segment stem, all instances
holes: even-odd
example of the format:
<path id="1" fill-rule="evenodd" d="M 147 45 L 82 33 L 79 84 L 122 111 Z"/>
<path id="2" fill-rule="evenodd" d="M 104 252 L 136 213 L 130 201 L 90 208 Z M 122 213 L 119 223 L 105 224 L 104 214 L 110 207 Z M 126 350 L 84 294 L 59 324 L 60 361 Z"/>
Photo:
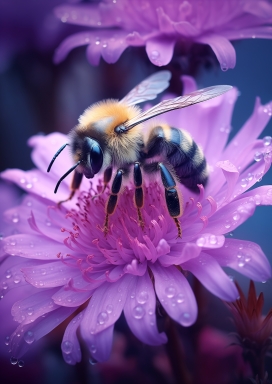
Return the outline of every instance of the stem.
<path id="1" fill-rule="evenodd" d="M 182 343 L 174 321 L 167 315 L 166 322 L 166 333 L 168 338 L 168 342 L 166 346 L 167 353 L 170 361 L 174 376 L 177 384 L 192 384 L 192 378 L 187 368 L 186 363 L 186 359 Z"/>

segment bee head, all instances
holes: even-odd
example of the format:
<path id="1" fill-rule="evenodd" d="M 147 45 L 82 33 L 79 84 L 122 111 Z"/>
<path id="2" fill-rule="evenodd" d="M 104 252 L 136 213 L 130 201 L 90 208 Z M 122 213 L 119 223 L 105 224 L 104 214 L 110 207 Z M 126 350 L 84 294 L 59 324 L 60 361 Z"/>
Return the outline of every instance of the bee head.
<path id="1" fill-rule="evenodd" d="M 95 174 L 97 174 L 100 170 L 102 166 L 103 162 L 103 153 L 101 147 L 97 141 L 91 138 L 87 137 L 85 137 L 82 144 L 82 147 L 81 162 L 83 170 L 83 174 L 84 174 L 86 178 L 93 178 Z"/>

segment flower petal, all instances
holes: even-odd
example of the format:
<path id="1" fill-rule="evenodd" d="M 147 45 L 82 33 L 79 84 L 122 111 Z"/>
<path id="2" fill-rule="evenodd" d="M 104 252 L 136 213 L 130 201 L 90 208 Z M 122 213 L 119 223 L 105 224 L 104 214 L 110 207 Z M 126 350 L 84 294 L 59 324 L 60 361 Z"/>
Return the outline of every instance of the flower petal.
<path id="1" fill-rule="evenodd" d="M 146 51 L 148 56 L 150 60 L 154 65 L 161 66 L 166 65 L 171 61 L 173 54 L 176 38 L 163 36 L 159 36 L 157 37 L 151 38 L 147 40 L 146 45 Z"/>
<path id="2" fill-rule="evenodd" d="M 187 280 L 181 272 L 177 268 L 173 266 L 166 268 L 161 267 L 157 263 L 150 266 L 155 278 L 155 288 L 157 296 L 168 315 L 179 323 L 184 326 L 190 326 L 195 322 L 197 315 L 197 306 L 194 294 Z"/>
<path id="3" fill-rule="evenodd" d="M 63 357 L 66 362 L 67 363 L 71 365 L 75 365 L 76 363 L 81 361 L 81 351 L 80 346 L 77 335 L 76 333 L 78 328 L 80 325 L 84 312 L 85 311 L 82 311 L 76 316 L 70 322 L 66 328 L 63 338 L 61 346 L 62 352 Z"/>
<path id="4" fill-rule="evenodd" d="M 271 278 L 271 267 L 266 257 L 258 244 L 248 241 L 241 240 L 237 239 L 226 239 L 224 246 L 220 249 L 216 250 L 208 250 L 209 254 L 213 256 L 218 262 L 222 266 L 227 266 L 252 279 L 256 281 L 265 281 Z"/>
<path id="5" fill-rule="evenodd" d="M 184 263 L 182 267 L 187 270 L 194 274 L 207 289 L 214 294 L 223 300 L 228 301 L 232 301 L 236 300 L 239 295 L 237 289 L 235 285 L 229 278 L 222 269 L 218 263 L 213 257 L 203 251 L 199 257 L 191 260 Z"/>
<path id="6" fill-rule="evenodd" d="M 196 244 L 188 242 L 189 243 L 183 243 L 171 246 L 171 252 L 160 257 L 159 260 L 162 266 L 167 267 L 171 265 L 179 265 L 183 263 L 192 258 L 198 257 L 199 254 L 201 250 L 200 249 Z"/>
<path id="7" fill-rule="evenodd" d="M 226 70 L 230 68 L 234 68 L 236 63 L 236 55 L 234 47 L 232 45 L 229 40 L 224 37 L 224 36 L 216 34 L 206 34 L 196 38 L 196 41 L 203 44 L 207 44 L 210 45 L 216 56 L 221 66 L 221 70 Z"/>
<path id="8" fill-rule="evenodd" d="M 103 362 L 109 358 L 112 346 L 114 325 L 112 325 L 106 328 L 99 332 L 94 334 L 84 332 L 86 331 L 85 327 L 81 327 L 81 333 L 86 343 L 92 357 L 92 360 L 94 363 L 99 362 Z"/>
<path id="9" fill-rule="evenodd" d="M 128 296 L 124 309 L 124 313 L 128 324 L 130 328 L 137 338 L 143 342 L 150 345 L 159 345 L 167 341 L 166 335 L 163 333 L 160 334 L 157 329 L 155 311 L 156 313 L 156 300 L 154 290 L 148 273 L 146 272 L 143 276 L 133 279 L 129 288 L 131 295 Z"/>

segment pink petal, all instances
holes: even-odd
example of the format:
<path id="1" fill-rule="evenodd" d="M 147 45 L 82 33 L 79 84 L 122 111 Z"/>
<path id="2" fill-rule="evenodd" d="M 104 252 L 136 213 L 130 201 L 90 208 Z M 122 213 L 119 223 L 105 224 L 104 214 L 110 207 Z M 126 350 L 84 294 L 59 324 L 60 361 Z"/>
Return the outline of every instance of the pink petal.
<path id="1" fill-rule="evenodd" d="M 45 314 L 55 310 L 60 307 L 53 302 L 52 297 L 56 291 L 56 288 L 52 289 L 48 289 L 39 291 L 32 295 L 30 295 L 24 299 L 16 302 L 13 306 L 11 312 L 14 320 L 20 323 L 26 324 L 31 323 L 37 319 Z"/>
<path id="2" fill-rule="evenodd" d="M 128 325 L 136 337 L 143 342 L 150 345 L 159 345 L 167 341 L 166 335 L 158 332 L 156 324 L 156 300 L 154 290 L 148 273 L 146 272 L 143 276 L 132 280 L 129 290 L 131 294 L 128 297 L 124 308 L 124 312 Z"/>
<path id="3" fill-rule="evenodd" d="M 172 34 L 175 32 L 174 25 L 174 24 L 167 14 L 164 12 L 162 7 L 158 7 L 156 10 L 158 19 L 159 29 L 163 34 Z"/>
<path id="4" fill-rule="evenodd" d="M 22 268 L 23 274 L 27 282 L 38 288 L 47 288 L 56 287 L 67 284 L 70 279 L 80 274 L 79 268 L 73 268 L 66 265 L 60 261 L 51 262 L 46 264 L 39 264 L 38 266 L 28 267 Z"/>
<path id="5" fill-rule="evenodd" d="M 233 193 L 234 188 L 239 177 L 239 173 L 237 169 L 234 164 L 233 164 L 228 160 L 224 160 L 226 161 L 221 161 L 217 163 L 217 166 L 222 169 L 224 175 L 227 182 L 227 190 L 225 196 L 224 202 L 228 202 L 230 198 L 230 197 Z M 217 192 L 213 191 L 215 195 L 215 193 Z"/>
<path id="6" fill-rule="evenodd" d="M 80 325 L 84 312 L 85 311 L 82 311 L 76 316 L 70 322 L 66 328 L 63 338 L 61 346 L 62 352 L 63 357 L 66 362 L 67 363 L 71 365 L 75 365 L 76 363 L 81 361 L 81 351 L 80 346 L 77 335 L 77 330 Z"/>
<path id="7" fill-rule="evenodd" d="M 262 186 L 251 190 L 244 194 L 243 193 L 243 197 L 248 198 L 249 196 L 249 200 L 254 202 L 257 206 L 260 205 L 272 205 L 272 185 L 268 185 L 266 186 Z"/>
<path id="8" fill-rule="evenodd" d="M 43 236 L 26 234 L 21 234 L 19 235 L 9 236 L 3 240 L 4 248 L 5 252 L 12 255 L 16 255 L 32 259 L 49 260 L 56 260 L 58 252 L 60 252 L 66 255 L 68 250 L 67 247 L 54 241 L 47 239 Z"/>
<path id="9" fill-rule="evenodd" d="M 234 68 L 236 63 L 236 55 L 235 50 L 229 40 L 224 37 L 225 36 L 214 34 L 207 34 L 197 37 L 196 40 L 197 42 L 210 45 L 216 56 L 221 66 L 222 70 L 226 70 L 230 68 Z"/>
<path id="10" fill-rule="evenodd" d="M 243 28 L 242 29 L 241 24 L 239 28 L 240 29 L 234 30 L 225 31 L 224 34 L 225 37 L 230 40 L 237 40 L 249 38 L 252 39 L 253 37 L 256 38 L 271 39 L 272 33 L 272 28 L 269 26 L 257 26 L 250 28 Z"/>
<path id="11" fill-rule="evenodd" d="M 223 300 L 228 301 L 233 301 L 237 299 L 239 295 L 237 289 L 235 285 L 229 278 L 222 269 L 216 260 L 208 254 L 203 251 L 200 256 L 185 263 L 181 266 L 186 270 L 188 270 L 195 275 L 206 288 L 211 292 Z"/>
<path id="12" fill-rule="evenodd" d="M 50 332 L 55 328 L 73 313 L 76 310 L 73 308 L 60 307 L 54 311 L 47 314 L 43 317 L 39 317 L 35 322 L 29 324 L 21 325 L 16 329 L 11 338 L 12 339 L 10 344 L 11 352 L 11 356 L 18 358 L 22 357 L 28 350 L 31 347 L 32 343 L 27 343 L 24 339 L 29 337 L 29 332 L 31 332 L 35 342 L 45 335 Z"/>
<path id="13" fill-rule="evenodd" d="M 92 357 L 92 361 L 95 363 L 98 362 L 102 362 L 108 359 L 110 355 L 112 346 L 113 338 L 113 334 L 114 324 L 95 334 L 87 333 L 85 327 L 81 327 L 81 333 L 83 338 L 86 343 Z"/>
<path id="14" fill-rule="evenodd" d="M 196 241 L 197 246 L 203 249 L 211 249 L 220 248 L 224 245 L 225 239 L 226 238 L 222 235 L 217 236 L 213 234 L 209 233 L 204 233 L 206 234 L 201 234 L 201 235 Z M 188 261 L 192 258 L 188 259 Z"/>
<path id="15" fill-rule="evenodd" d="M 93 287 L 93 290 L 89 289 L 90 290 L 82 291 L 72 291 L 65 286 L 66 287 L 63 287 L 59 290 L 53 295 L 52 294 L 52 299 L 57 305 L 61 306 L 74 307 L 78 307 L 86 302 L 91 296 L 93 292 L 93 291 L 96 287 Z"/>
<path id="16" fill-rule="evenodd" d="M 161 66 L 166 65 L 171 61 L 176 40 L 176 38 L 170 37 L 160 36 L 158 37 L 150 38 L 146 43 L 146 51 L 148 56 L 150 60 L 154 65 Z"/>
<path id="17" fill-rule="evenodd" d="M 170 253 L 164 255 L 159 258 L 159 261 L 162 266 L 167 267 L 171 265 L 179 265 L 183 263 L 192 258 L 198 257 L 199 254 L 201 250 L 200 249 L 196 244 L 188 242 L 189 243 L 183 243 L 175 245 L 172 246 L 171 249 Z"/>
<path id="18" fill-rule="evenodd" d="M 168 315 L 179 323 L 184 326 L 190 326 L 195 322 L 197 315 L 197 306 L 194 294 L 187 280 L 181 272 L 176 267 L 172 266 L 165 268 L 156 263 L 150 266 L 155 278 L 155 288 L 157 296 Z"/>
<path id="19" fill-rule="evenodd" d="M 271 267 L 269 262 L 258 244 L 248 241 L 241 240 L 237 239 L 226 239 L 225 244 L 221 249 L 215 250 L 208 250 L 209 254 L 222 266 L 227 266 L 235 270 L 253 280 L 258 281 L 265 281 L 271 278 Z"/>

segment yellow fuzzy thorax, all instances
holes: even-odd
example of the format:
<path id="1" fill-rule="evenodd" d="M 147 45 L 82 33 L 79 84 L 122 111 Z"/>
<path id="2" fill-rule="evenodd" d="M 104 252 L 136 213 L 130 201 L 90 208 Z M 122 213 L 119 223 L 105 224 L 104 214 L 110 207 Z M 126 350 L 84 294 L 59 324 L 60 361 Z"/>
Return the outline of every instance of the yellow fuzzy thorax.
<path id="1" fill-rule="evenodd" d="M 124 104 L 118 102 L 118 100 L 105 100 L 101 102 L 95 104 L 86 109 L 79 119 L 79 123 L 86 128 L 95 123 L 104 119 L 109 118 L 113 118 L 107 125 L 105 129 L 105 133 L 109 135 L 109 134 L 114 133 L 114 128 L 137 116 L 140 112 L 140 108 L 133 106 L 128 106 Z"/>

